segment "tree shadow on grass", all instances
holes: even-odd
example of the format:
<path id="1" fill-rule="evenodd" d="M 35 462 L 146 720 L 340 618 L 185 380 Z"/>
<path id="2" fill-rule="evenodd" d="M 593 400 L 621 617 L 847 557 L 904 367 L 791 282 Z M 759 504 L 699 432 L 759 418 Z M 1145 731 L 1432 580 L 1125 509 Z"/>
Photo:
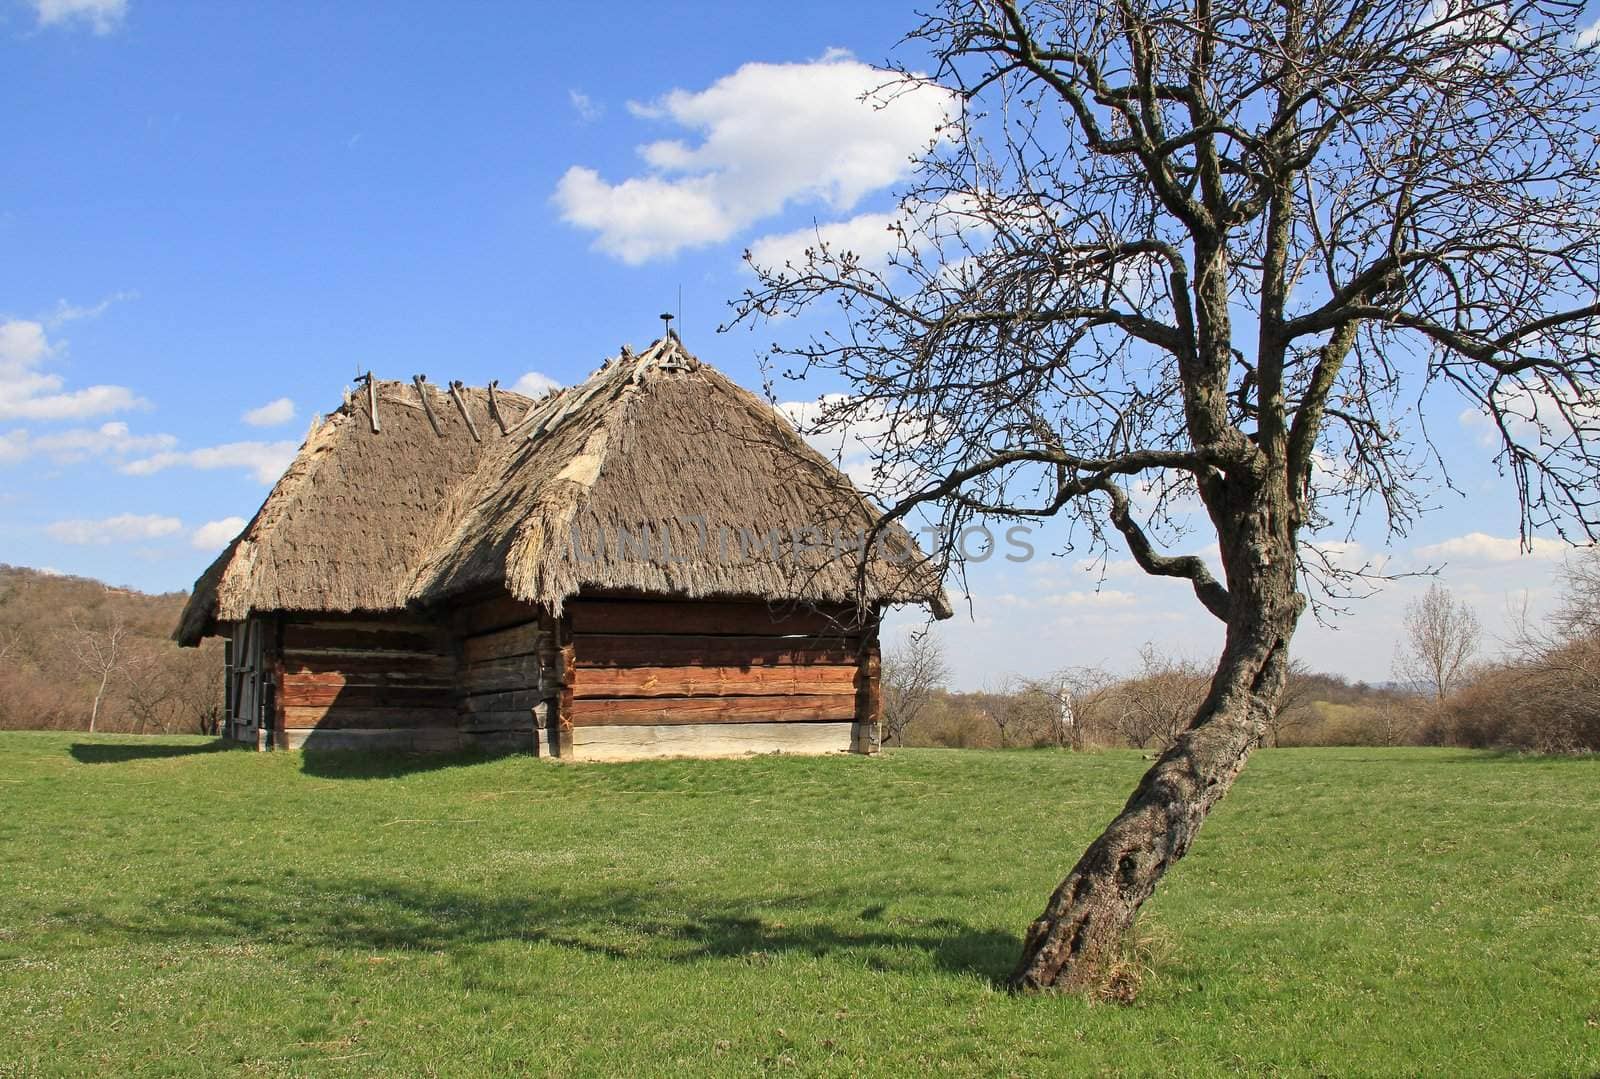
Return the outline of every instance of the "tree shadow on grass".
<path id="1" fill-rule="evenodd" d="M 279 945 L 297 949 L 460 953 L 484 945 L 512 941 L 547 944 L 623 963 L 643 959 L 687 964 L 717 959 L 762 964 L 780 955 L 843 956 L 882 971 L 915 969 L 928 964 L 945 972 L 976 976 L 999 986 L 1008 975 L 1021 949 L 1021 938 L 1012 932 L 975 926 L 955 918 L 899 916 L 881 903 L 850 911 L 862 897 L 838 891 L 695 902 L 645 889 L 553 893 L 530 881 L 527 895 L 495 896 L 459 889 L 368 878 L 320 879 L 292 876 L 276 880 L 237 878 L 158 899 L 124 922 L 91 910 L 59 913 L 83 928 L 131 938 Z"/>
<path id="2" fill-rule="evenodd" d="M 218 739 L 214 741 L 200 744 L 176 744 L 155 742 L 147 744 L 111 743 L 73 743 L 69 748 L 69 754 L 80 763 L 92 764 L 123 763 L 131 761 L 178 757 L 226 751 L 234 747 L 226 740 Z"/>
<path id="3" fill-rule="evenodd" d="M 1486 749 L 1464 751 L 1442 758 L 1442 763 L 1453 764 L 1493 764 L 1516 763 L 1530 764 L 1593 765 L 1600 764 L 1600 753 L 1594 752 L 1566 753 L 1547 753 L 1510 749 Z"/>

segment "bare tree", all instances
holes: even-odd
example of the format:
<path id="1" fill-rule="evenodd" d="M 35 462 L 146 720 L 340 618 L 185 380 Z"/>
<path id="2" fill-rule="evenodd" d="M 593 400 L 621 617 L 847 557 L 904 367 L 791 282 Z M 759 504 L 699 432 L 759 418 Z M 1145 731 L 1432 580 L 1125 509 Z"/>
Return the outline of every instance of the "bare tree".
<path id="1" fill-rule="evenodd" d="M 164 733 L 168 730 L 167 718 L 181 685 L 181 672 L 174 661 L 176 650 L 173 646 L 135 640 L 124 651 L 124 659 L 120 673 L 125 695 L 125 705 L 133 720 L 133 733 L 145 733 L 153 729 Z"/>
<path id="2" fill-rule="evenodd" d="M 1576 47 L 1581 5 L 1563 0 L 1118 0 L 944 0 L 907 38 L 929 75 L 906 70 L 880 93 L 945 93 L 953 115 L 923 155 L 895 220 L 898 250 L 885 262 L 818 241 L 798 264 L 755 267 L 758 281 L 735 306 L 735 323 L 819 311 L 816 335 L 772 346 L 795 376 L 819 369 L 849 378 L 856 393 L 826 400 L 819 430 L 874 429 L 885 520 L 935 514 L 952 538 L 966 522 L 1064 515 L 1096 542 L 1119 538 L 1145 572 L 1185 580 L 1226 631 L 1207 699 L 1030 925 L 1013 982 L 1018 988 L 1094 986 L 1163 873 L 1182 857 L 1258 742 L 1287 676 L 1289 643 L 1306 605 L 1349 596 L 1358 582 L 1316 540 L 1370 507 L 1403 532 L 1446 476 L 1419 420 L 1418 395 L 1449 388 L 1481 415 L 1519 492 L 1525 531 L 1544 524 L 1593 537 L 1600 529 L 1597 475 L 1600 203 L 1595 127 L 1600 81 L 1593 52 Z M 1220 548 L 1222 580 L 1200 559 L 1163 552 L 1176 498 L 1197 497 Z M 937 555 L 959 571 L 961 554 L 950 538 Z M 1154 508 L 1129 496 L 1136 484 L 1154 493 Z"/>
<path id="3" fill-rule="evenodd" d="M 7 662 L 14 655 L 20 655 L 23 650 L 24 639 L 20 630 L 13 627 L 0 627 L 0 664 Z"/>
<path id="4" fill-rule="evenodd" d="M 897 645 L 885 651 L 882 657 L 881 674 L 885 736 L 897 746 L 903 745 L 905 731 L 924 714 L 933 695 L 948 681 L 949 673 L 940 643 L 929 632 L 911 632 Z"/>
<path id="5" fill-rule="evenodd" d="M 1315 714 L 1311 707 L 1313 687 L 1310 669 L 1303 661 L 1296 659 L 1290 663 L 1280 695 L 1274 704 L 1266 721 L 1266 740 L 1273 748 L 1280 746 L 1283 734 L 1308 722 Z"/>
<path id="6" fill-rule="evenodd" d="M 1187 727 L 1206 694 L 1208 681 L 1205 673 L 1197 664 L 1160 655 L 1152 645 L 1146 644 L 1141 651 L 1141 663 L 1138 672 L 1117 688 L 1118 705 L 1112 721 L 1116 729 L 1133 747 L 1144 748 L 1152 744 L 1162 749 L 1171 745 Z"/>
<path id="7" fill-rule="evenodd" d="M 122 670 L 126 660 L 124 645 L 129 631 L 127 623 L 120 614 L 108 613 L 93 621 L 74 612 L 70 617 L 71 631 L 68 638 L 68 643 L 80 669 L 98 679 L 98 684 L 94 694 L 88 729 L 90 733 L 94 733 L 105 693 L 113 677 Z"/>
<path id="8" fill-rule="evenodd" d="M 985 690 L 982 713 L 995 728 L 1001 748 L 1023 745 L 1047 744 L 1058 740 L 1057 729 L 1060 723 L 1060 705 L 1057 695 L 1038 680 L 1007 675 Z"/>
<path id="9" fill-rule="evenodd" d="M 1459 687 L 1479 646 L 1481 633 L 1477 617 L 1469 606 L 1436 583 L 1432 583 L 1425 595 L 1408 603 L 1403 623 L 1404 635 L 1398 646 L 1394 662 L 1395 677 L 1430 696 L 1436 703 L 1442 701 Z"/>
<path id="10" fill-rule="evenodd" d="M 1052 712 L 1048 729 L 1048 739 L 1061 748 L 1081 749 L 1086 747 L 1104 723 L 1104 715 L 1114 681 L 1108 673 L 1096 668 L 1080 666 L 1066 669 L 1045 678 L 1024 682 L 1023 688 L 1048 702 Z"/>
<path id="11" fill-rule="evenodd" d="M 1546 752 L 1594 751 L 1600 748 L 1600 547 L 1571 554 L 1557 574 L 1562 586 L 1561 602 L 1547 626 L 1534 623 L 1524 608 L 1508 660 L 1473 679 L 1466 701 L 1455 709 L 1453 735 L 1472 745 L 1504 745 Z"/>
<path id="12" fill-rule="evenodd" d="M 1575 552 L 1567 558 L 1558 574 L 1563 589 L 1561 602 L 1554 619 L 1555 630 L 1564 642 L 1600 641 L 1600 548 L 1591 547 L 1580 552 Z"/>

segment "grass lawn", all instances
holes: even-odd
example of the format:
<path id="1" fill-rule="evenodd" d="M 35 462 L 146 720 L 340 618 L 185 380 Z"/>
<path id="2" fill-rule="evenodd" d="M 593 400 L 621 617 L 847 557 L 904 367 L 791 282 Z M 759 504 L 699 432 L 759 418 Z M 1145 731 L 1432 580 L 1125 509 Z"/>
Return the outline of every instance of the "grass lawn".
<path id="1" fill-rule="evenodd" d="M 561 766 L 526 758 L 364 760 L 212 750 L 199 739 L 0 733 L 0 1075 L 390 1075 L 751 1073 L 1585 1075 L 1600 1073 L 1600 761 L 1515 758 L 1446 750 L 1289 750 L 1261 752 L 1145 912 L 1142 934 L 1154 963 L 1134 1006 L 1011 995 L 996 987 L 1016 958 L 1020 930 L 1130 789 L 1144 763 L 1133 753 L 898 751 L 881 758 L 789 759 Z"/>

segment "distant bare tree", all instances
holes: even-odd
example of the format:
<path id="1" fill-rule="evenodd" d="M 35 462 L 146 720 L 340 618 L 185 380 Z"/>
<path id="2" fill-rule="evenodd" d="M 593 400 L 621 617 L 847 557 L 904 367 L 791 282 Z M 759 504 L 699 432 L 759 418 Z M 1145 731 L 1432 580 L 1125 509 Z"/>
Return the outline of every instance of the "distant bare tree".
<path id="1" fill-rule="evenodd" d="M 995 727 L 1002 749 L 1017 745 L 1047 744 L 1058 739 L 1057 730 L 1060 724 L 1060 701 L 1055 691 L 1040 680 L 1006 676 L 985 691 L 984 714 Z"/>
<path id="2" fill-rule="evenodd" d="M 1414 706 L 1408 706 L 1405 701 L 1382 701 L 1372 709 L 1362 724 L 1367 740 L 1373 744 L 1388 747 L 1415 743 L 1419 724 Z"/>
<path id="3" fill-rule="evenodd" d="M 23 637 L 21 631 L 13 627 L 0 627 L 0 665 L 6 662 L 14 655 L 20 655 L 23 647 Z"/>
<path id="4" fill-rule="evenodd" d="M 98 679 L 89 719 L 89 733 L 94 732 L 105 693 L 114 676 L 122 670 L 126 659 L 124 646 L 129 631 L 127 623 L 120 614 L 106 613 L 94 620 L 74 612 L 70 617 L 71 630 L 67 641 L 80 669 Z"/>
<path id="5" fill-rule="evenodd" d="M 1186 728 L 1196 709 L 1204 698 L 1208 680 L 1205 671 L 1196 664 L 1160 655 L 1152 644 L 1146 644 L 1141 651 L 1141 663 L 1138 672 L 1118 688 L 1119 705 L 1113 720 L 1116 730 L 1135 747 L 1142 748 L 1153 745 L 1165 750 Z"/>
<path id="6" fill-rule="evenodd" d="M 1558 575 L 1563 587 L 1563 598 L 1554 618 L 1555 630 L 1565 641 L 1600 640 L 1600 548 L 1590 547 L 1579 552 L 1575 552 L 1566 559 Z"/>
<path id="7" fill-rule="evenodd" d="M 1431 695 L 1435 702 L 1442 701 L 1458 688 L 1479 645 L 1481 633 L 1476 615 L 1466 603 L 1457 600 L 1451 592 L 1434 582 L 1425 595 L 1409 604 L 1404 619 L 1405 636 L 1400 643 L 1394 665 L 1397 677 Z"/>
<path id="8" fill-rule="evenodd" d="M 885 736 L 897 746 L 903 745 L 905 731 L 923 715 L 932 697 L 948 681 L 949 673 L 940 643 L 929 632 L 912 632 L 898 644 L 883 652 L 881 672 Z"/>
<path id="9" fill-rule="evenodd" d="M 174 715 L 179 710 L 179 696 L 185 688 L 185 657 L 180 656 L 176 647 L 167 642 L 141 640 L 130 642 L 124 649 L 124 658 L 120 672 L 125 706 L 133 721 L 133 733 L 146 733 L 151 731 L 170 732 Z"/>
<path id="10" fill-rule="evenodd" d="M 1469 744 L 1501 744 L 1547 752 L 1600 751 L 1600 548 L 1590 548 L 1570 556 L 1558 572 L 1563 597 L 1548 625 L 1537 625 L 1523 612 L 1509 661 L 1475 679 L 1467 705 L 1456 710 L 1455 730 Z"/>
<path id="11" fill-rule="evenodd" d="M 1285 732 L 1303 725 L 1311 719 L 1314 714 L 1311 708 L 1314 685 L 1312 681 L 1310 668 L 1302 660 L 1292 660 L 1285 679 L 1284 689 L 1266 721 L 1268 745 L 1278 747 Z"/>
<path id="12" fill-rule="evenodd" d="M 1029 680 L 1022 687 L 1049 702 L 1051 712 L 1047 738 L 1060 748 L 1083 749 L 1104 723 L 1105 705 L 1115 683 L 1111 675 L 1097 668 L 1075 666 L 1042 679 Z"/>

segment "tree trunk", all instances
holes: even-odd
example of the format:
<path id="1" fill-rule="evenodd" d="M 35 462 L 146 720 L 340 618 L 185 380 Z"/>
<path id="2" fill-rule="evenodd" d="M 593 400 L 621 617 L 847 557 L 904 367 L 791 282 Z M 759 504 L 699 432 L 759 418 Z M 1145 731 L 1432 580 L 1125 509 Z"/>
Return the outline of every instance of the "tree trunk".
<path id="1" fill-rule="evenodd" d="M 1151 896 L 1164 873 L 1189 849 L 1209 811 L 1225 795 L 1263 735 L 1288 673 L 1288 645 L 1305 602 L 1295 589 L 1292 539 L 1282 524 L 1255 529 L 1254 541 L 1224 545 L 1235 552 L 1228 576 L 1232 601 L 1226 643 L 1207 697 L 1189 726 L 1147 772 L 1120 813 L 1086 851 L 1050 899 L 1042 915 L 1030 925 L 1011 985 L 1017 989 L 1094 990 L 1121 952 L 1141 905 Z"/>
<path id="2" fill-rule="evenodd" d="M 109 680 L 109 671 L 102 675 L 102 680 L 93 700 L 88 733 L 95 733 L 98 712 Z"/>

